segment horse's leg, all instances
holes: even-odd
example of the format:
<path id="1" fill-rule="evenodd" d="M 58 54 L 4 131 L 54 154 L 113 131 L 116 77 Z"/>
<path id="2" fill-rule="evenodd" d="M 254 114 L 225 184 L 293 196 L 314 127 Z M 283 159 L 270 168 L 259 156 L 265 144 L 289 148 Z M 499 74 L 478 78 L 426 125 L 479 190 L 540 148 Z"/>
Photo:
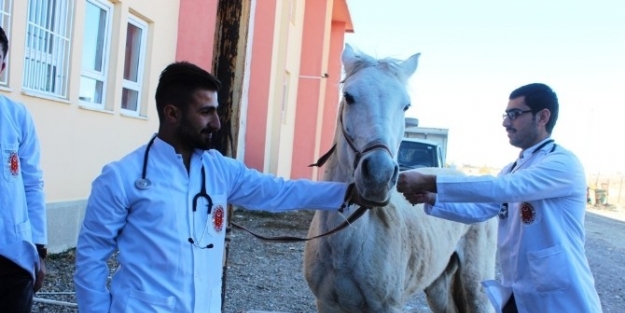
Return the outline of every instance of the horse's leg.
<path id="1" fill-rule="evenodd" d="M 348 313 L 338 307 L 338 305 L 329 305 L 326 303 L 319 300 L 316 301 L 317 311 L 319 313 Z"/>
<path id="2" fill-rule="evenodd" d="M 337 306 L 330 306 L 317 300 L 317 309 L 318 313 L 402 313 L 403 309 L 400 307 L 391 307 L 380 309 L 376 309 L 366 308 L 361 311 L 357 312 L 351 311 L 347 311 L 342 309 Z"/>
<path id="3" fill-rule="evenodd" d="M 462 249 L 458 252 L 462 253 L 457 282 L 454 286 L 454 295 L 460 292 L 464 295 L 462 299 L 457 299 L 458 306 L 465 309 L 467 312 L 478 313 L 493 312 L 494 310 L 480 283 L 481 281 L 495 278 L 496 230 L 496 225 L 494 219 L 483 223 L 472 225 L 463 238 Z"/>
<path id="4" fill-rule="evenodd" d="M 454 277 L 459 268 L 460 263 L 457 255 L 454 253 L 450 258 L 448 265 L 438 278 L 429 286 L 425 290 L 426 296 L 430 309 L 435 313 L 459 313 L 458 309 L 455 303 L 454 296 L 452 293 L 452 285 L 457 284 L 454 280 L 458 278 Z"/>

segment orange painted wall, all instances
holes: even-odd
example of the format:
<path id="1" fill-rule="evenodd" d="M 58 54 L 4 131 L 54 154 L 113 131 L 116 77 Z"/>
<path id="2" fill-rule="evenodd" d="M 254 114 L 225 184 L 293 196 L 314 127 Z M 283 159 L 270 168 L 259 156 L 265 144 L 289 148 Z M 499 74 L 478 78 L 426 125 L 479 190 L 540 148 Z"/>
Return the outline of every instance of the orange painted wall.
<path id="1" fill-rule="evenodd" d="M 322 150 L 328 149 L 332 146 L 339 112 L 340 88 L 340 82 L 342 71 L 341 55 L 344 47 L 344 37 L 346 25 L 344 22 L 332 22 L 332 26 L 330 36 L 330 41 L 328 67 L 329 78 L 334 77 L 332 83 L 328 83 L 325 96 L 325 108 L 324 106 L 321 134 L 321 144 Z"/>
<path id="2" fill-rule="evenodd" d="M 252 46 L 250 69 L 250 78 L 248 95 L 249 103 L 247 113 L 247 122 L 245 138 L 245 150 L 244 163 L 249 167 L 254 168 L 262 172 L 264 171 L 264 158 L 265 152 L 268 108 L 272 62 L 272 51 L 274 36 L 274 29 L 276 10 L 276 0 L 263 0 L 262 3 L 257 3 L 254 18 L 254 32 Z"/>
<path id="3" fill-rule="evenodd" d="M 293 147 L 291 178 L 312 178 L 314 169 L 307 166 L 315 161 L 315 146 L 317 136 L 316 132 L 321 91 L 321 85 L 326 83 L 326 79 L 321 77 L 326 71 L 322 66 L 325 29 L 326 25 L 321 19 L 325 19 L 328 4 L 326 0 L 318 0 L 314 1 L 306 1 L 302 47 L 316 47 L 310 49 L 306 48 L 302 49 L 300 72 L 297 100 L 297 110 L 295 120 L 295 133 Z"/>
<path id="4" fill-rule="evenodd" d="M 217 9 L 218 0 L 180 0 L 179 18 L 178 27 L 178 38 L 176 54 L 176 61 L 189 61 L 209 71 L 212 71 L 212 61 Z"/>

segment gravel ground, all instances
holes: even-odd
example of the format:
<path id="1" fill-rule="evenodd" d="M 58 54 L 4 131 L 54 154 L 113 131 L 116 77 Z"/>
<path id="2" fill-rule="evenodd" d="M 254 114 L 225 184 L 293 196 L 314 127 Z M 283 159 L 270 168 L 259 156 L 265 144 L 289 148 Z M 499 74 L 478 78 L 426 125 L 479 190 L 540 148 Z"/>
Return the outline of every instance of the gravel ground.
<path id="1" fill-rule="evenodd" d="M 304 243 L 279 243 L 262 241 L 238 229 L 233 229 L 226 276 L 226 299 L 224 313 L 240 313 L 258 311 L 300 313 L 316 313 L 313 297 L 303 277 L 302 271 Z M 306 236 L 308 225 L 313 213 L 305 211 L 276 214 L 243 211 L 237 211 L 234 215 L 235 222 L 267 236 L 288 235 Z M 35 297 L 76 303 L 74 294 L 67 295 L 45 294 L 51 292 L 73 292 L 72 276 L 74 268 L 74 255 L 72 250 L 64 253 L 50 256 L 47 262 L 48 275 L 43 288 Z M 604 264 L 614 269 L 611 265 L 622 264 L 623 253 L 618 259 L 602 260 L 589 257 L 595 276 L 601 280 L 597 285 L 606 312 L 621 312 L 622 299 L 617 295 L 623 293 L 623 286 L 617 286 L 619 280 L 612 280 L 608 277 L 604 280 L 601 273 Z M 423 296 L 420 295 L 406 305 L 404 313 L 430 313 Z M 36 302 L 32 312 L 77 312 L 75 308 Z M 595 240 L 589 238 L 588 245 L 599 246 Z M 116 264 L 113 259 L 110 263 L 111 269 L 115 268 Z"/>

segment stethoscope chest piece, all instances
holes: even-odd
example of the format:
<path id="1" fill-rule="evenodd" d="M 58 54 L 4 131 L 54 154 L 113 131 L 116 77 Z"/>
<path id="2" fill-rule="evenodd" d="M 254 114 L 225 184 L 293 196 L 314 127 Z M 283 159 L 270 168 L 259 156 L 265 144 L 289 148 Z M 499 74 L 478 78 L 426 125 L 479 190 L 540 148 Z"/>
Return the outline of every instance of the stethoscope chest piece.
<path id="1" fill-rule="evenodd" d="M 150 180 L 146 178 L 140 178 L 136 180 L 135 183 L 136 188 L 140 189 L 141 190 L 145 190 L 151 187 L 152 184 Z"/>
<path id="2" fill-rule="evenodd" d="M 145 150 L 141 177 L 135 181 L 135 187 L 140 190 L 145 190 L 149 189 L 152 185 L 151 181 L 147 178 L 146 177 L 147 173 L 147 169 L 148 157 L 149 151 L 156 137 L 157 136 L 153 136 L 150 140 Z"/>

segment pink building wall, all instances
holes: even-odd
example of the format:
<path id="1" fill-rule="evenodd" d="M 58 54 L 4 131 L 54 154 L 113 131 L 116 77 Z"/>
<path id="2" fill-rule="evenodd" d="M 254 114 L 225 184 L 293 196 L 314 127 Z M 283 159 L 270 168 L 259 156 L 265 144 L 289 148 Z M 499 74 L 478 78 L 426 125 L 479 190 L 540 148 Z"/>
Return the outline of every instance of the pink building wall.
<path id="1" fill-rule="evenodd" d="M 327 5 L 332 4 L 332 19 L 330 27 L 329 50 L 326 52 L 319 49 L 302 49 L 300 76 L 304 76 L 299 81 L 295 130 L 295 139 L 292 160 L 291 178 L 299 178 L 318 179 L 322 176 L 315 177 L 313 168 L 307 167 L 332 147 L 338 114 L 338 107 L 342 66 L 340 59 L 344 44 L 344 33 L 353 31 L 348 8 L 345 0 L 339 0 L 329 1 L 320 0 L 316 1 L 306 1 L 302 47 L 325 47 L 325 33 L 327 25 L 326 16 Z M 317 138 L 318 113 L 321 109 L 321 130 Z M 322 68 L 323 56 L 327 52 L 328 64 L 326 69 Z M 310 78 L 328 73 L 328 78 L 314 79 Z M 318 140 L 320 151 L 315 152 L 315 144 Z M 325 93 L 322 93 L 322 85 L 325 85 Z"/>
<path id="2" fill-rule="evenodd" d="M 313 169 L 306 167 L 332 146 L 336 123 L 341 66 L 340 57 L 344 42 L 344 33 L 352 31 L 352 27 L 346 0 L 305 0 L 304 25 L 302 43 L 303 47 L 301 57 L 300 76 L 320 77 L 316 79 L 300 78 L 298 85 L 294 135 L 291 178 L 313 178 Z M 251 46 L 249 80 L 247 112 L 240 112 L 246 114 L 245 153 L 243 160 L 249 167 L 264 171 L 266 150 L 269 106 L 274 38 L 274 32 L 277 4 L 277 0 L 257 0 L 255 7 Z M 180 0 L 176 60 L 192 62 L 207 70 L 212 71 L 213 50 L 218 0 Z M 323 51 L 327 46 L 326 40 L 327 10 L 327 5 L 332 5 L 332 21 L 330 35 L 329 52 Z M 318 113 L 322 109 L 322 116 L 320 137 L 317 137 Z M 330 53 L 327 57 L 329 61 L 327 68 L 323 68 L 324 53 Z M 319 151 L 315 151 L 315 142 L 320 142 Z M 329 74 L 329 78 L 320 78 L 325 73 Z"/>
<path id="3" fill-rule="evenodd" d="M 338 112 L 340 96 L 340 90 L 341 86 L 339 81 L 342 73 L 341 55 L 344 47 L 344 35 L 346 31 L 346 23 L 342 21 L 333 21 L 330 36 L 330 44 L 329 53 L 330 57 L 328 61 L 328 72 L 329 78 L 335 77 L 331 83 L 327 83 L 325 98 L 325 106 L 323 112 L 323 118 L 321 126 L 321 131 L 320 146 L 323 153 L 332 146 L 339 112 Z"/>
<path id="4" fill-rule="evenodd" d="M 249 167 L 254 168 L 262 172 L 264 171 L 267 124 L 267 120 L 269 109 L 270 82 L 272 63 L 272 52 L 274 28 L 276 12 L 276 0 L 263 0 L 262 3 L 257 3 L 254 19 L 254 38 L 252 41 L 252 51 L 250 67 L 250 77 L 248 95 L 249 102 L 247 113 L 247 122 L 245 138 L 245 150 L 244 163 Z"/>
<path id="5" fill-rule="evenodd" d="M 176 61 L 187 61 L 195 64 L 211 72 L 216 23 L 217 5 L 219 0 L 180 0 L 179 16 L 178 23 L 178 37 L 176 55 Z"/>
<path id="6" fill-rule="evenodd" d="M 318 108 L 320 102 L 322 84 L 326 84 L 326 78 L 321 78 L 326 71 L 322 66 L 323 58 L 323 50 L 303 48 L 301 55 L 300 75 L 296 105 L 297 109 L 295 119 L 295 130 L 292 159 L 291 178 L 311 178 L 314 170 L 307 165 L 315 162 L 315 144 L 317 136 Z M 319 20 L 325 20 L 328 2 L 327 0 L 317 0 L 315 1 L 306 1 L 302 45 L 304 47 L 324 47 L 324 40 L 326 25 Z M 306 138 L 306 140 L 297 140 L 297 138 Z"/>

